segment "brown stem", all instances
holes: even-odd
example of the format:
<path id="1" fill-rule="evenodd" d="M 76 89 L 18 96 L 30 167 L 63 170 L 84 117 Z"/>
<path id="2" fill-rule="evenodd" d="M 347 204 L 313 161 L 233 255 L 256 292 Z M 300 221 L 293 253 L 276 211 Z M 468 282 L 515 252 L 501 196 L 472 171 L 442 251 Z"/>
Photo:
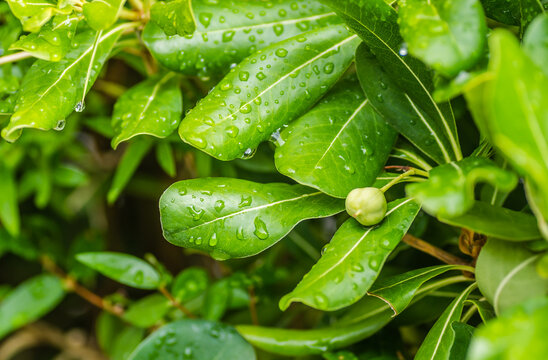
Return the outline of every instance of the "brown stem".
<path id="1" fill-rule="evenodd" d="M 172 305 L 176 307 L 188 317 L 191 318 L 196 318 L 196 316 L 191 312 L 187 308 L 174 298 L 172 294 L 163 286 L 162 286 L 158 289 L 172 304 Z"/>
<path id="2" fill-rule="evenodd" d="M 112 305 L 101 297 L 81 285 L 73 278 L 67 274 L 61 269 L 47 256 L 43 256 L 41 259 L 42 264 L 45 269 L 63 280 L 68 290 L 73 292 L 91 304 L 108 312 L 119 317 L 123 315 L 124 311 L 122 307 Z"/>
<path id="3" fill-rule="evenodd" d="M 406 234 L 403 238 L 403 242 L 418 250 L 428 254 L 440 260 L 445 263 L 453 265 L 465 265 L 470 266 L 471 264 L 467 261 L 449 253 L 429 243 L 410 234 Z"/>
<path id="4" fill-rule="evenodd" d="M 388 166 L 384 166 L 385 171 L 386 170 L 390 170 L 391 169 L 400 171 L 404 172 L 408 171 L 412 169 L 413 168 L 409 166 L 397 165 L 386 165 Z"/>
<path id="5" fill-rule="evenodd" d="M 257 299 L 254 290 L 254 286 L 249 286 L 248 290 L 250 297 L 250 301 L 249 305 L 250 313 L 253 325 L 257 326 L 260 324 L 259 323 L 256 306 Z"/>

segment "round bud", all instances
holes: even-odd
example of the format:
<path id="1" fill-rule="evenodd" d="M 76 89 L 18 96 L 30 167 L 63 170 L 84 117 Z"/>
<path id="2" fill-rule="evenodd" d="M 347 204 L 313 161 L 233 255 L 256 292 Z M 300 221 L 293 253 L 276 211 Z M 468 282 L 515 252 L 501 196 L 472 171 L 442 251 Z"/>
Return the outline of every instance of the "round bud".
<path id="1" fill-rule="evenodd" d="M 346 210 L 350 216 L 354 217 L 355 219 L 363 225 L 369 226 L 374 225 L 382 221 L 385 216 L 387 209 L 387 202 L 384 193 L 379 189 L 372 187 L 367 187 L 365 188 L 357 188 L 351 191 L 348 195 L 345 202 Z"/>

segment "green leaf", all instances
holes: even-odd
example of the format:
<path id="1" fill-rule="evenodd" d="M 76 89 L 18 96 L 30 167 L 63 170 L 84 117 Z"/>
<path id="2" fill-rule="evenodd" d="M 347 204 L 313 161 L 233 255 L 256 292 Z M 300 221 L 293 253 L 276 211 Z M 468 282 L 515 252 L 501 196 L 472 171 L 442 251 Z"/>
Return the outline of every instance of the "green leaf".
<path id="1" fill-rule="evenodd" d="M 339 84 L 317 105 L 287 127 L 281 134 L 277 142 L 278 146 L 275 153 L 276 166 L 280 172 L 302 184 L 314 187 L 329 195 L 344 198 L 354 188 L 370 186 L 375 180 L 385 163 L 395 140 L 396 134 L 374 110 L 365 97 L 357 81 L 344 81 Z M 335 172 L 338 176 L 334 177 Z"/>
<path id="2" fill-rule="evenodd" d="M 391 318 L 392 312 L 389 308 L 370 317 L 365 320 L 354 324 L 341 326 L 336 325 L 328 327 L 309 330 L 301 330 L 254 326 L 243 325 L 237 326 L 237 330 L 249 342 L 256 347 L 265 351 L 286 356 L 298 356 L 318 354 L 346 347 L 352 344 L 360 341 L 374 334 L 388 323 Z"/>
<path id="3" fill-rule="evenodd" d="M 407 49 L 403 46 L 403 40 L 399 35 L 398 16 L 396 10 L 383 0 L 370 0 L 366 1 L 356 0 L 341 1 L 335 0 L 324 0 L 323 2 L 331 6 L 364 41 L 366 45 L 361 45 L 357 51 L 356 58 L 361 85 L 373 107 L 383 114 L 387 121 L 412 142 L 415 146 L 420 145 L 420 149 L 439 163 L 458 160 L 462 157 L 452 108 L 450 103 L 437 104 L 432 97 L 433 84 L 431 71 L 422 63 L 407 55 Z M 368 47 L 373 54 L 367 54 Z"/>
<path id="4" fill-rule="evenodd" d="M 542 237 L 536 225 L 536 221 L 532 215 L 492 205 L 486 202 L 476 201 L 473 205 L 471 209 L 461 216 L 448 218 L 450 217 L 437 216 L 440 221 L 454 226 L 466 228 L 485 235 L 511 241 L 525 241 L 537 239 Z"/>
<path id="5" fill-rule="evenodd" d="M 451 77 L 456 75 L 461 71 L 469 69 L 482 57 L 486 43 L 487 28 L 480 0 L 398 0 L 400 32 L 406 42 L 410 53 L 444 75 Z"/>
<path id="6" fill-rule="evenodd" d="M 62 12 L 63 13 L 70 13 L 72 9 L 69 4 L 66 8 L 61 9 L 57 9 L 57 6 L 50 0 L 7 0 L 8 3 L 12 12 L 21 22 L 25 31 L 34 32 L 38 31 L 42 25 L 43 25 L 56 13 Z"/>
<path id="7" fill-rule="evenodd" d="M 144 328 L 148 328 L 158 323 L 167 313 L 171 305 L 169 300 L 160 294 L 152 294 L 141 299 L 131 304 L 123 315 L 123 319 L 129 323 L 138 327 Z"/>
<path id="8" fill-rule="evenodd" d="M 228 281 L 222 279 L 214 284 L 209 288 L 208 288 L 206 293 L 202 310 L 203 317 L 208 320 L 218 321 L 222 319 L 228 308 L 230 295 L 230 290 Z"/>
<path id="9" fill-rule="evenodd" d="M 525 30 L 537 15 L 545 13 L 545 9 L 541 0 L 519 0 L 520 16 L 520 33 L 523 34 Z"/>
<path id="10" fill-rule="evenodd" d="M 529 298 L 546 295 L 548 291 L 548 279 L 542 279 L 536 271 L 535 264 L 540 256 L 529 251 L 523 245 L 493 239 L 489 239 L 487 243 L 482 249 L 478 258 L 476 270 L 476 276 L 480 290 L 492 305 L 497 314 L 512 306 L 520 303 Z"/>
<path id="11" fill-rule="evenodd" d="M 463 310 L 464 302 L 470 293 L 478 286 L 474 283 L 468 287 L 456 298 L 452 302 L 430 330 L 420 347 L 415 357 L 416 360 L 430 359 L 445 359 L 449 358 L 452 346 L 455 339 L 455 332 L 451 324 L 459 321 Z"/>
<path id="12" fill-rule="evenodd" d="M 546 64 L 546 60 L 548 57 L 548 43 L 546 39 L 548 38 L 548 14 L 545 13 L 538 16 L 528 27 L 523 38 L 523 49 L 530 58 L 537 66 L 539 68 L 543 70 L 546 76 L 548 76 L 548 64 Z"/>
<path id="13" fill-rule="evenodd" d="M 517 185 L 518 179 L 514 173 L 504 170 L 488 159 L 476 157 L 469 157 L 457 162 L 453 162 L 436 167 L 429 172 L 429 180 L 420 183 L 410 184 L 406 187 L 407 195 L 416 199 L 422 206 L 425 211 L 432 215 L 447 218 L 463 215 L 468 210 L 473 207 L 475 200 L 475 185 L 479 182 L 487 182 L 499 188 L 503 191 L 511 191 Z"/>
<path id="14" fill-rule="evenodd" d="M 177 182 L 169 187 L 160 198 L 160 214 L 164 236 L 170 242 L 176 245 L 205 251 L 215 258 L 222 259 L 255 255 L 271 246 L 285 236 L 296 224 L 305 219 L 331 216 L 344 210 L 344 201 L 326 196 L 318 191 L 299 185 L 277 184 L 260 184 L 232 178 L 202 178 Z"/>
<path id="15" fill-rule="evenodd" d="M 419 289 L 425 282 L 449 271 L 460 270 L 473 271 L 471 267 L 456 265 L 440 265 L 409 271 L 405 273 L 396 275 L 390 277 L 376 282 L 368 292 L 367 294 L 379 298 L 387 303 L 394 312 L 394 316 L 400 314 L 410 303 Z"/>
<path id="16" fill-rule="evenodd" d="M 401 199 L 389 203 L 385 219 L 378 226 L 366 227 L 362 226 L 354 219 L 347 220 L 337 231 L 318 261 L 292 292 L 284 296 L 280 301 L 280 307 L 283 311 L 293 302 L 301 302 L 312 307 L 326 311 L 336 310 L 352 304 L 364 296 L 377 277 L 385 261 L 403 237 L 420 209 L 418 205 L 410 199 L 405 200 Z"/>
<path id="17" fill-rule="evenodd" d="M 61 280 L 55 276 L 43 274 L 32 278 L 20 284 L 5 297 L 0 303 L 0 339 L 10 332 L 38 319 L 57 306 L 65 294 Z"/>
<path id="18" fill-rule="evenodd" d="M 12 237 L 18 237 L 20 230 L 20 223 L 19 208 L 17 194 L 17 186 L 15 182 L 15 178 L 14 169 L 8 168 L 5 163 L 0 161 L 0 194 L 2 194 L 0 197 L 0 220 L 2 224 Z"/>
<path id="19" fill-rule="evenodd" d="M 156 24 L 163 30 L 166 35 L 170 36 L 177 35 L 182 36 L 191 34 L 196 30 L 196 26 L 190 0 L 174 0 L 172 1 L 160 1 L 153 4 L 150 10 L 150 21 Z"/>
<path id="20" fill-rule="evenodd" d="M 186 302 L 198 296 L 205 291 L 208 286 L 209 280 L 208 273 L 202 268 L 192 267 L 184 270 L 177 275 L 172 285 L 172 295 L 180 302 Z"/>
<path id="21" fill-rule="evenodd" d="M 501 359 L 507 360 L 514 359 L 544 359 L 548 357 L 548 342 L 544 339 L 548 329 L 548 324 L 546 320 L 548 316 L 548 299 L 544 297 L 526 302 L 502 314 L 477 330 L 471 344 L 467 359 L 472 360 Z"/>
<path id="22" fill-rule="evenodd" d="M 20 50 L 28 52 L 37 58 L 49 61 L 60 61 L 71 49 L 71 42 L 75 34 L 78 23 L 80 19 L 77 15 L 57 15 L 37 32 L 23 36 L 17 41 L 10 46 L 10 50 Z"/>
<path id="23" fill-rule="evenodd" d="M 139 139 L 129 144 L 124 153 L 116 170 L 112 184 L 107 195 L 107 199 L 110 204 L 114 203 L 130 180 L 137 169 L 139 165 L 150 149 L 153 143 L 147 139 Z"/>
<path id="24" fill-rule="evenodd" d="M 154 57 L 166 68 L 189 75 L 209 76 L 215 74 L 225 74 L 230 68 L 231 64 L 238 63 L 256 51 L 277 42 L 305 32 L 341 22 L 335 14 L 315 0 L 278 0 L 269 2 L 229 0 L 220 1 L 194 0 L 191 5 L 196 16 L 196 31 L 191 35 L 183 36 L 168 36 L 153 20 L 146 25 L 142 38 Z"/>
<path id="25" fill-rule="evenodd" d="M 543 71 L 526 55 L 513 35 L 507 31 L 498 29 L 488 38 L 491 52 L 488 72 L 481 83 L 473 89 L 466 92 L 466 98 L 479 128 L 508 160 L 518 172 L 531 182 L 539 203 L 548 204 L 548 192 L 545 185 L 548 178 L 548 110 L 548 78 Z M 539 208 L 543 218 L 548 220 L 548 207 Z M 519 123 L 514 119 L 522 119 Z"/>
<path id="26" fill-rule="evenodd" d="M 145 335 L 145 329 L 143 329 L 131 326 L 127 326 L 120 331 L 115 338 L 113 346 L 111 351 L 108 357 L 113 360 L 127 360 L 132 352 L 134 351 L 144 337 Z"/>
<path id="27" fill-rule="evenodd" d="M 354 50 L 359 41 L 356 35 L 351 35 L 343 25 L 336 25 L 309 32 L 274 44 L 248 57 L 237 66 L 203 99 L 188 114 L 183 120 L 179 128 L 179 134 L 184 141 L 220 160 L 231 160 L 252 155 L 259 144 L 267 139 L 276 131 L 303 113 L 328 91 L 347 69 L 353 59 Z"/>
<path id="28" fill-rule="evenodd" d="M 2 137 L 8 141 L 12 142 L 18 139 L 21 134 L 23 128 L 35 128 L 43 130 L 62 129 L 65 123 L 65 118 L 75 109 L 81 111 L 84 105 L 80 103 L 86 86 L 86 77 L 81 74 L 89 74 L 87 90 L 89 89 L 97 77 L 113 45 L 124 30 L 131 26 L 127 24 L 122 24 L 107 32 L 98 38 L 97 49 L 93 51 L 94 47 L 95 33 L 87 32 L 78 35 L 74 38 L 78 46 L 71 49 L 63 59 L 57 62 L 51 62 L 43 60 L 36 61 L 25 75 L 18 94 L 14 113 L 7 127 L 2 130 Z M 96 66 L 89 67 L 92 57 Z"/>
<path id="29" fill-rule="evenodd" d="M 93 29 L 97 31 L 105 30 L 114 24 L 118 17 L 120 12 L 124 6 L 126 0 L 93 0 L 90 2 L 85 2 L 83 6 L 82 5 L 83 14 L 89 26 Z"/>
<path id="30" fill-rule="evenodd" d="M 481 0 L 486 16 L 504 24 L 518 26 L 520 25 L 520 5 L 519 1 L 511 1 L 509 2 L 505 0 Z"/>
<path id="31" fill-rule="evenodd" d="M 415 147 L 403 139 L 400 138 L 395 145 L 392 150 L 390 157 L 406 161 L 415 166 L 426 171 L 430 171 L 433 167 L 423 157 L 417 150 Z"/>
<path id="32" fill-rule="evenodd" d="M 156 147 L 156 158 L 158 163 L 165 173 L 171 177 L 175 177 L 176 173 L 176 162 L 171 145 L 168 141 L 160 141 Z"/>
<path id="33" fill-rule="evenodd" d="M 77 260 L 102 274 L 123 284 L 140 289 L 156 289 L 160 284 L 160 274 L 150 265 L 144 261 L 134 256 L 122 253 L 108 252 L 88 252 L 76 255 Z"/>
<path id="34" fill-rule="evenodd" d="M 153 358 L 167 360 L 172 360 L 190 357 L 195 360 L 227 359 L 250 360 L 255 360 L 256 356 L 253 349 L 232 327 L 205 320 L 181 320 L 166 325 L 157 330 L 145 339 L 131 355 L 129 360 L 147 360 Z"/>
<path id="35" fill-rule="evenodd" d="M 466 357 L 471 339 L 475 330 L 474 327 L 462 322 L 454 321 L 456 322 L 451 323 L 451 329 L 454 334 L 454 338 L 449 354 L 449 360 L 459 360 L 466 359 Z"/>
<path id="36" fill-rule="evenodd" d="M 477 308 L 478 313 L 482 319 L 483 323 L 486 323 L 492 319 L 495 318 L 495 314 L 494 310 L 490 304 L 484 299 L 482 300 L 469 299 L 465 302 L 471 304 Z"/>
<path id="37" fill-rule="evenodd" d="M 182 95 L 178 83 L 178 77 L 171 72 L 163 75 L 159 75 L 149 78 L 128 90 L 119 98 L 114 107 L 112 123 L 116 135 L 112 140 L 112 146 L 115 150 L 119 144 L 136 136 L 144 134 L 162 138 L 169 136 L 178 126 L 182 113 L 183 106 Z"/>

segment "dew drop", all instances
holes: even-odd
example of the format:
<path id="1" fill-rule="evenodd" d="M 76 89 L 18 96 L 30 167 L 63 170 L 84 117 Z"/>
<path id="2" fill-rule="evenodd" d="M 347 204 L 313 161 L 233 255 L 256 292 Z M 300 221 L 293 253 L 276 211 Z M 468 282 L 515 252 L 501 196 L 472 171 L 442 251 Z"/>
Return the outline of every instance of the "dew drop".
<path id="1" fill-rule="evenodd" d="M 239 74 L 239 79 L 242 81 L 247 81 L 249 78 L 249 73 L 246 71 L 241 71 Z"/>
<path id="2" fill-rule="evenodd" d="M 263 72 L 259 72 L 256 74 L 256 78 L 260 80 L 262 80 L 266 78 L 266 76 Z"/>
<path id="3" fill-rule="evenodd" d="M 85 108 L 85 102 L 83 101 L 81 101 L 77 103 L 74 109 L 77 112 L 82 112 Z"/>
<path id="4" fill-rule="evenodd" d="M 241 158 L 243 159 L 247 159 L 251 158 L 255 154 L 256 150 L 257 149 L 247 148 L 244 152 Z"/>
<path id="5" fill-rule="evenodd" d="M 64 129 L 66 122 L 63 118 L 62 120 L 59 120 L 54 128 L 54 130 L 60 131 Z"/>
<path id="6" fill-rule="evenodd" d="M 225 206 L 225 202 L 222 200 L 217 200 L 214 205 L 214 207 L 217 212 L 221 212 L 222 210 Z"/>
<path id="7" fill-rule="evenodd" d="M 333 72 L 334 68 L 334 64 L 330 62 L 330 63 L 325 64 L 324 68 L 323 69 L 326 74 L 329 74 Z"/>
<path id="8" fill-rule="evenodd" d="M 256 217 L 254 221 L 255 229 L 254 233 L 259 239 L 264 240 L 268 238 L 269 234 L 265 223 L 258 217 Z"/>
<path id="9" fill-rule="evenodd" d="M 228 128 L 227 126 L 226 132 L 230 137 L 234 138 L 238 135 L 239 131 L 238 127 L 234 126 L 229 126 Z"/>
<path id="10" fill-rule="evenodd" d="M 217 235 L 218 234 L 214 233 L 213 234 L 209 240 L 209 246 L 213 247 L 216 246 L 218 242 Z"/>
<path id="11" fill-rule="evenodd" d="M 283 57 L 287 56 L 288 52 L 286 49 L 282 48 L 278 48 L 275 52 L 275 54 L 279 57 L 283 58 Z"/>

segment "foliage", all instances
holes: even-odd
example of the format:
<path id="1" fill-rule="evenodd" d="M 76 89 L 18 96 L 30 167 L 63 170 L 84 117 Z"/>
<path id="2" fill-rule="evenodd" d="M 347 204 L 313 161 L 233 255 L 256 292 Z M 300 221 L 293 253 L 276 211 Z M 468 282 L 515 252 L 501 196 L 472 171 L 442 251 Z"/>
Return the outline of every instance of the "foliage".
<path id="1" fill-rule="evenodd" d="M 547 359 L 548 349 L 544 340 L 548 305 L 548 30 L 548 1 L 446 0 L 10 0 L 0 3 L 0 358 L 196 359 L 408 359 L 428 360 Z"/>

